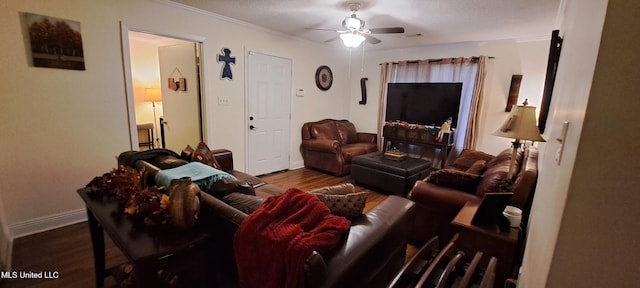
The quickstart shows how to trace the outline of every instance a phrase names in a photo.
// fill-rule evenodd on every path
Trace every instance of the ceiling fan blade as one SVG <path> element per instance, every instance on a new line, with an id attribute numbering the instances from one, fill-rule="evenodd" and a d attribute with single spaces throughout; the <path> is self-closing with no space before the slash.
<path id="1" fill-rule="evenodd" d="M 327 43 L 332 42 L 340 38 L 338 37 L 340 36 L 336 36 L 334 37 L 324 41 L 324 43 Z"/>
<path id="2" fill-rule="evenodd" d="M 400 33 L 404 33 L 405 31 L 403 27 L 388 27 L 384 28 L 372 28 L 368 30 L 373 34 L 385 34 Z"/>
<path id="3" fill-rule="evenodd" d="M 313 30 L 326 31 L 339 32 L 339 30 L 333 29 L 317 28 L 304 28 L 307 30 Z"/>
<path id="4" fill-rule="evenodd" d="M 377 44 L 383 41 L 381 41 L 381 40 L 372 36 L 368 35 L 362 35 L 365 37 L 365 41 L 370 44 Z"/>

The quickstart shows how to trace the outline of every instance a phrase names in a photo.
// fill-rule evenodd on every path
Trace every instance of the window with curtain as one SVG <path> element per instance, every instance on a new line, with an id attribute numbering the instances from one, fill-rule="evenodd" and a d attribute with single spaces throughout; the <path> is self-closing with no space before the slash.
<path id="1" fill-rule="evenodd" d="M 464 149 L 475 149 L 477 142 L 478 121 L 479 113 L 479 104 L 482 100 L 484 81 L 486 74 L 486 63 L 488 56 L 469 58 L 451 58 L 432 60 L 389 62 L 381 64 L 380 98 L 378 115 L 379 119 L 378 132 L 379 137 L 382 137 L 382 127 L 384 123 L 384 117 L 386 110 L 386 100 L 388 83 L 436 82 L 463 82 L 457 129 L 454 134 L 454 144 L 448 159 L 454 158 Z M 439 157 L 432 157 L 436 162 Z M 384 143 L 379 139 L 378 143 Z"/>

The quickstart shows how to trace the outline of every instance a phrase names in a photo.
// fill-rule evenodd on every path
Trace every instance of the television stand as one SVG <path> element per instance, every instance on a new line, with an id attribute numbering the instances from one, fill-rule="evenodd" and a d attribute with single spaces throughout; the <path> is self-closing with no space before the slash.
<path id="1" fill-rule="evenodd" d="M 439 127 L 428 128 L 411 128 L 398 125 L 390 126 L 386 124 L 383 128 L 383 135 L 384 139 L 383 146 L 383 153 L 386 152 L 387 147 L 393 147 L 394 143 L 399 143 L 415 145 L 421 147 L 440 149 L 440 157 L 441 159 L 440 168 L 444 168 L 449 152 L 453 145 L 452 142 L 454 130 L 443 135 L 442 139 L 437 139 Z"/>

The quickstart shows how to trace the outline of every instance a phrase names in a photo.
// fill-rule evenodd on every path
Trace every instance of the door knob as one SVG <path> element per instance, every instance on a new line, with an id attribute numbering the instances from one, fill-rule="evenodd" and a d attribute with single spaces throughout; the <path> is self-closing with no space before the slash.
<path id="1" fill-rule="evenodd" d="M 256 127 L 254 125 L 250 125 L 249 127 L 251 130 L 255 130 Z"/>

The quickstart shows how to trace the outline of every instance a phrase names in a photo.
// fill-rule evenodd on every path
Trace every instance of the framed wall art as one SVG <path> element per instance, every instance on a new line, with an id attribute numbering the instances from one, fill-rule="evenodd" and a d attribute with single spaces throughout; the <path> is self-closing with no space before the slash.
<path id="1" fill-rule="evenodd" d="M 518 99 L 522 78 L 523 76 L 520 74 L 513 74 L 512 77 L 510 88 L 507 101 L 507 104 L 505 108 L 505 112 L 509 112 L 512 110 L 512 106 L 516 104 Z"/>
<path id="2" fill-rule="evenodd" d="M 547 66 L 544 88 L 540 108 L 540 112 L 538 122 L 538 128 L 540 133 L 544 133 L 549 112 L 549 109 L 555 81 L 563 40 L 559 35 L 559 30 L 553 30 L 550 44 L 550 48 Z"/>
<path id="3" fill-rule="evenodd" d="M 31 56 L 34 67 L 41 67 L 67 69 L 76 70 L 85 70 L 85 65 L 80 22 L 76 21 L 35 14 L 29 13 L 22 13 L 24 17 L 28 31 Z"/>

